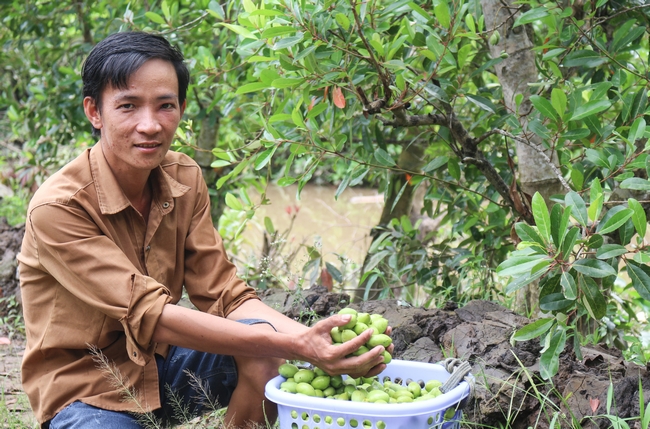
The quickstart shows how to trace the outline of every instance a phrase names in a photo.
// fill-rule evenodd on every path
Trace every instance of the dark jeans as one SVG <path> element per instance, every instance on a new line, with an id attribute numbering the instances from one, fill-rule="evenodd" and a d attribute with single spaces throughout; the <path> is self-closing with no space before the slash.
<path id="1" fill-rule="evenodd" d="M 207 402 L 204 392 L 209 391 L 210 401 L 223 407 L 228 405 L 237 383 L 237 371 L 234 358 L 230 356 L 205 353 L 174 346 L 170 348 L 167 358 L 156 355 L 160 383 L 161 409 L 155 410 L 152 414 L 166 423 L 174 422 L 178 420 L 174 414 L 180 405 L 186 409 L 187 414 L 194 416 L 209 412 L 212 408 Z M 77 401 L 67 406 L 43 427 L 51 429 L 141 429 L 145 426 L 142 420 L 143 416 L 134 413 L 111 411 L 102 409 Z M 259 319 L 245 319 L 238 322 L 248 324 L 269 323 Z M 205 388 L 197 390 L 196 380 Z"/>

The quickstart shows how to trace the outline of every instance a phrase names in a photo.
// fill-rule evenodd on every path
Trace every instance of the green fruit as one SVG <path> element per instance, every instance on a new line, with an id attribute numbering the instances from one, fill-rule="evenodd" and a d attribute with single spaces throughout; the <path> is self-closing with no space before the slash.
<path id="1" fill-rule="evenodd" d="M 330 386 L 323 391 L 324 396 L 326 397 L 330 397 L 335 395 L 336 393 L 336 391 L 334 387 Z"/>
<path id="2" fill-rule="evenodd" d="M 328 388 L 330 385 L 330 377 L 326 375 L 316 376 L 311 382 L 311 385 L 316 389 L 324 390 Z"/>
<path id="3" fill-rule="evenodd" d="M 386 429 L 386 423 L 383 421 L 377 421 L 376 425 L 377 429 Z"/>
<path id="4" fill-rule="evenodd" d="M 373 348 L 377 346 L 382 346 L 385 348 L 392 344 L 392 340 L 388 335 L 384 334 L 379 334 L 371 336 L 371 337 L 367 343 L 368 348 Z"/>
<path id="5" fill-rule="evenodd" d="M 286 381 L 280 384 L 280 390 L 283 391 L 291 393 L 295 393 L 297 392 L 296 388 L 297 384 L 295 381 Z"/>
<path id="6" fill-rule="evenodd" d="M 356 325 L 357 321 L 357 311 L 353 309 L 349 308 L 345 308 L 341 310 L 340 310 L 338 314 L 349 314 L 351 317 L 348 323 L 347 323 L 339 328 L 343 329 L 351 329 Z"/>
<path id="7" fill-rule="evenodd" d="M 292 410 L 291 412 L 291 416 L 293 419 L 297 419 L 298 418 L 298 414 L 296 410 Z"/>
<path id="8" fill-rule="evenodd" d="M 362 312 L 358 312 L 357 315 L 357 323 L 362 323 L 367 325 L 371 323 L 371 318 L 369 313 Z"/>
<path id="9" fill-rule="evenodd" d="M 421 396 L 422 392 L 422 388 L 421 387 L 417 382 L 413 381 L 412 381 L 407 387 L 410 392 L 412 393 L 414 398 L 417 397 Z"/>
<path id="10" fill-rule="evenodd" d="M 324 420 L 326 424 L 331 424 L 332 422 L 332 417 L 330 416 L 326 416 Z"/>
<path id="11" fill-rule="evenodd" d="M 367 396 L 367 401 L 370 402 L 375 402 L 378 400 L 383 400 L 388 402 L 390 400 L 390 396 L 385 392 L 381 390 L 374 390 L 370 392 L 369 392 Z"/>
<path id="12" fill-rule="evenodd" d="M 382 317 L 381 318 L 377 318 L 377 319 L 372 321 L 371 326 L 375 327 L 379 332 L 379 334 L 384 334 L 388 326 L 388 320 Z"/>
<path id="13" fill-rule="evenodd" d="M 361 335 L 364 332 L 369 329 L 368 325 L 364 323 L 362 323 L 357 320 L 357 322 L 353 330 L 357 335 Z"/>
<path id="14" fill-rule="evenodd" d="M 307 369 L 299 369 L 294 375 L 294 380 L 298 383 L 309 383 L 315 378 L 315 374 L 313 370 Z"/>
<path id="15" fill-rule="evenodd" d="M 433 390 L 434 388 L 438 388 L 442 386 L 442 382 L 439 380 L 432 379 L 432 380 L 427 381 L 425 385 L 425 389 L 429 392 Z"/>
<path id="16" fill-rule="evenodd" d="M 298 370 L 299 370 L 297 366 L 293 364 L 287 363 L 283 363 L 278 369 L 278 373 L 283 377 L 287 379 L 293 377 Z"/>
<path id="17" fill-rule="evenodd" d="M 347 330 L 343 330 L 341 334 L 342 342 L 346 342 L 351 340 L 357 337 L 358 336 L 354 331 L 350 329 L 345 329 Z"/>
<path id="18" fill-rule="evenodd" d="M 309 396 L 315 396 L 315 390 L 312 386 L 312 385 L 306 382 L 301 382 L 297 384 L 296 389 L 296 393 L 298 393 Z"/>
<path id="19" fill-rule="evenodd" d="M 350 400 L 354 402 L 363 402 L 365 401 L 368 394 L 368 393 L 363 390 L 354 390 L 350 396 Z"/>
<path id="20" fill-rule="evenodd" d="M 397 403 L 410 403 L 414 401 L 415 400 L 411 397 L 407 395 L 401 395 L 403 396 L 398 396 L 396 399 Z"/>
<path id="21" fill-rule="evenodd" d="M 338 343 L 342 343 L 341 332 L 338 327 L 335 327 L 331 329 L 330 333 L 331 339 L 332 337 L 333 342 Z"/>
<path id="22" fill-rule="evenodd" d="M 325 371 L 317 367 L 313 367 L 315 368 L 313 369 L 316 376 L 330 376 Z"/>
<path id="23" fill-rule="evenodd" d="M 391 354 L 387 351 L 385 349 L 383 353 L 384 364 L 387 364 L 391 362 L 392 358 Z"/>
<path id="24" fill-rule="evenodd" d="M 342 386 L 343 384 L 343 379 L 341 375 L 336 375 L 331 377 L 330 382 L 331 386 L 335 388 L 336 389 Z"/>
<path id="25" fill-rule="evenodd" d="M 351 394 L 356 391 L 356 387 L 353 385 L 346 385 L 343 391 L 349 395 L 353 395 Z"/>
<path id="26" fill-rule="evenodd" d="M 362 345 L 358 350 L 352 353 L 352 355 L 357 356 L 359 356 L 369 351 L 369 350 L 366 346 Z"/>
<path id="27" fill-rule="evenodd" d="M 324 398 L 325 396 L 323 392 L 323 390 L 317 389 L 315 389 L 315 393 L 314 395 L 315 397 Z"/>

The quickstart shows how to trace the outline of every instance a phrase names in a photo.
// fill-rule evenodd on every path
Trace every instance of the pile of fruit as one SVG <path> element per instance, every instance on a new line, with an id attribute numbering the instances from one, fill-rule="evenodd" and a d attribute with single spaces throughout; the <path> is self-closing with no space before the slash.
<path id="1" fill-rule="evenodd" d="M 405 403 L 435 398 L 443 393 L 439 389 L 442 384 L 439 380 L 421 381 L 406 380 L 404 385 L 401 380 L 385 380 L 382 385 L 377 376 L 373 377 L 345 378 L 339 375 L 331 376 L 319 368 L 315 367 L 299 367 L 292 363 L 287 362 L 278 367 L 279 374 L 286 379 L 280 386 L 281 391 L 314 397 L 384 404 L 393 403 Z M 353 355 L 360 355 L 379 345 L 386 348 L 392 343 L 392 339 L 385 333 L 389 323 L 382 315 L 357 312 L 350 308 L 344 308 L 338 314 L 351 314 L 351 319 L 347 324 L 332 329 L 330 334 L 334 345 L 349 341 L 369 329 L 375 330 L 367 343 L 359 348 Z M 384 350 L 384 363 L 390 363 L 391 355 Z"/>
<path id="2" fill-rule="evenodd" d="M 340 344 L 351 340 L 371 328 L 374 332 L 366 344 L 362 346 L 351 355 L 358 356 L 364 354 L 373 348 L 380 345 L 386 348 L 392 344 L 392 339 L 385 333 L 388 326 L 388 320 L 379 314 L 373 314 L 358 312 L 351 308 L 345 308 L 339 311 L 339 314 L 350 314 L 350 321 L 344 325 L 333 328 L 330 333 L 334 345 Z M 385 350 L 383 354 L 385 364 L 389 363 L 392 359 L 390 353 Z"/>

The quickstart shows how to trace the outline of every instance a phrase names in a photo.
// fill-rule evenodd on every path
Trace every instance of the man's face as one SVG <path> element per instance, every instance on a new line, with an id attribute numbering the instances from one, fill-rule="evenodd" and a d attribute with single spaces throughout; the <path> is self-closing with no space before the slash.
<path id="1" fill-rule="evenodd" d="M 161 163 L 173 140 L 174 135 L 183 113 L 185 105 L 180 105 L 178 98 L 178 81 L 174 67 L 170 62 L 159 59 L 151 59 L 146 62 L 129 78 L 127 88 L 121 89 L 108 85 L 103 91 L 101 97 L 102 103 L 101 112 L 94 100 L 88 97 L 84 101 L 84 108 L 89 119 L 94 127 L 101 130 L 101 142 L 106 159 L 115 174 L 130 174 L 135 176 L 146 175 Z"/>

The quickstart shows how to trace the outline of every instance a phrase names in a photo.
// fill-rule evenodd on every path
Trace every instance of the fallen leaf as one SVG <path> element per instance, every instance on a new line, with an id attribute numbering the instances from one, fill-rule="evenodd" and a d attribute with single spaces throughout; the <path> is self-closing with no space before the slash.
<path id="1" fill-rule="evenodd" d="M 599 399 L 597 398 L 589 398 L 590 406 L 592 410 L 593 414 L 594 412 L 595 414 L 599 406 Z"/>
<path id="2" fill-rule="evenodd" d="M 331 292 L 333 288 L 333 279 L 331 275 L 326 269 L 322 269 L 320 278 L 321 280 L 321 285 L 327 288 L 327 290 Z"/>
<path id="3" fill-rule="evenodd" d="M 346 104 L 345 98 L 344 96 L 341 88 L 337 86 L 335 86 L 333 90 L 333 101 L 336 107 L 338 107 L 342 109 L 345 108 Z"/>

